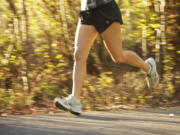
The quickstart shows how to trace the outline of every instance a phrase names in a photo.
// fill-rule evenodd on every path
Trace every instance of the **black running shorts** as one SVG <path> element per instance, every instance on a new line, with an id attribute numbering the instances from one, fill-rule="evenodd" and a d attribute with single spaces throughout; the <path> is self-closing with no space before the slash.
<path id="1" fill-rule="evenodd" d="M 94 9 L 85 11 L 81 11 L 80 14 L 80 18 L 81 24 L 87 25 L 91 25 L 95 26 L 96 30 L 100 33 L 102 33 L 114 22 L 120 22 L 118 23 L 123 24 L 122 16 L 119 8 L 115 1 L 111 1 L 113 2 L 110 2 L 104 5 Z"/>

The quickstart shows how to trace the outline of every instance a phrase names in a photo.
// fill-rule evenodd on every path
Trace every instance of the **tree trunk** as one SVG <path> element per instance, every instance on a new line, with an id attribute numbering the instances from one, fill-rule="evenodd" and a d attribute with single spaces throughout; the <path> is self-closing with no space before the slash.
<path id="1" fill-rule="evenodd" d="M 30 81 L 29 77 L 30 65 L 29 57 L 30 59 L 29 55 L 30 56 L 29 50 L 30 46 L 29 41 L 29 27 L 28 23 L 29 19 L 28 21 L 29 18 L 28 17 L 26 4 L 26 0 L 23 0 L 22 3 L 23 8 L 23 12 L 22 23 L 24 24 L 24 28 L 22 28 L 22 39 L 23 55 L 24 61 L 23 66 L 22 70 L 23 69 L 22 73 L 23 75 L 22 77 L 24 88 L 29 94 L 31 91 Z"/>
<path id="2" fill-rule="evenodd" d="M 66 17 L 65 2 L 65 0 L 60 0 L 59 2 L 60 6 L 60 10 L 62 22 L 62 26 L 65 40 L 65 45 L 66 47 L 68 50 L 72 50 L 73 47 L 69 45 L 66 45 L 67 44 L 69 44 L 68 39 L 70 38 L 68 30 L 68 25 Z"/>
<path id="3" fill-rule="evenodd" d="M 157 62 L 160 62 L 160 49 L 161 35 L 161 28 L 160 27 L 156 29 L 156 36 L 155 49 L 156 49 L 155 56 Z M 154 0 L 154 7 L 155 11 L 158 15 L 159 17 L 160 15 L 160 5 L 159 0 Z M 160 19 L 159 22 L 161 22 Z"/>
<path id="4" fill-rule="evenodd" d="M 147 26 L 146 22 L 145 23 L 142 28 L 142 47 L 143 57 L 146 58 L 147 58 L 147 42 L 146 37 L 147 29 L 146 31 Z M 143 3 L 144 8 L 143 6 L 143 12 L 145 13 L 144 17 L 145 21 L 147 21 L 146 13 L 147 1 L 148 0 L 144 0 Z"/>

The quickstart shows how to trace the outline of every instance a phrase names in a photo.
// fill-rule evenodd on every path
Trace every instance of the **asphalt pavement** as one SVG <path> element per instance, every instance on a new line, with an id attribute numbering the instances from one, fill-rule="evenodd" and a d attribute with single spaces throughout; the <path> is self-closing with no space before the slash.
<path id="1" fill-rule="evenodd" d="M 156 109 L 134 110 L 129 110 L 107 111 L 85 112 L 80 116 L 75 116 L 69 113 L 64 113 L 33 115 L 1 116 L 0 119 L 0 135 L 180 135 L 180 107 L 172 107 L 174 108 L 162 109 Z"/>

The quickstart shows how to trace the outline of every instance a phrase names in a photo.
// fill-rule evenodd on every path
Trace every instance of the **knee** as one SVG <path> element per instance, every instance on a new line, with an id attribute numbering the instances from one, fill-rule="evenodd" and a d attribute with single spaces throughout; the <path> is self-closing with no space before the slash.
<path id="1" fill-rule="evenodd" d="M 75 49 L 74 56 L 74 60 L 77 62 L 86 62 L 87 58 L 86 54 L 82 51 L 77 49 L 76 51 Z"/>
<path id="2" fill-rule="evenodd" d="M 124 63 L 126 63 L 126 58 L 123 54 L 119 57 L 115 57 L 113 58 L 113 62 L 117 64 Z"/>
<path id="3" fill-rule="evenodd" d="M 113 59 L 113 62 L 117 64 L 124 63 L 124 59 L 123 58 L 119 58 L 117 59 Z"/>

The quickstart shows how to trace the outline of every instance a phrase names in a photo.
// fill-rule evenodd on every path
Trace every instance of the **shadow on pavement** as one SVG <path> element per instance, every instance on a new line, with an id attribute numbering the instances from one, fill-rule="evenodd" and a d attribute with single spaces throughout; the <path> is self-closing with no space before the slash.
<path id="1" fill-rule="evenodd" d="M 2 126 L 0 126 L 0 135 L 102 135 L 102 134 L 95 131 L 85 130 L 78 129 L 72 128 L 74 129 L 68 128 L 64 128 L 64 129 L 61 127 L 54 127 L 56 128 L 45 126 L 47 127 L 38 127 L 38 124 L 37 127 L 30 125 L 26 126 L 20 125 L 5 125 L 5 124 Z"/>
<path id="2" fill-rule="evenodd" d="M 107 121 L 124 121 L 139 122 L 137 121 L 142 122 L 148 122 L 163 123 L 170 123 L 168 124 L 172 123 L 176 124 L 180 124 L 180 121 L 173 121 L 173 118 L 171 122 L 171 120 L 156 119 L 152 119 L 147 117 L 148 118 L 133 118 L 133 116 L 131 117 L 124 116 L 120 117 L 109 117 L 105 116 L 107 117 L 96 116 L 84 115 L 80 115 L 82 116 L 77 116 L 80 118 L 92 120 Z"/>

